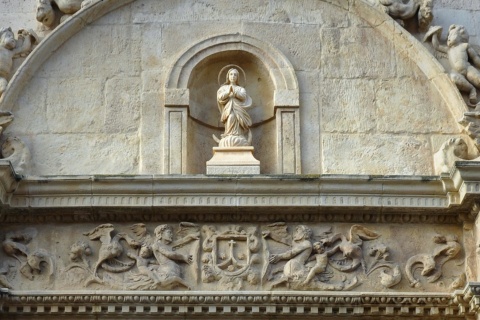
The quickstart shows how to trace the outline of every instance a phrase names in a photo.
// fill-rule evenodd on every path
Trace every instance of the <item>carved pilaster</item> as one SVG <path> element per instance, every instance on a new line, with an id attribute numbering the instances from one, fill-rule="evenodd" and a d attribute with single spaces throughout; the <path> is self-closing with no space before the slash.
<path id="1" fill-rule="evenodd" d="M 166 89 L 165 94 L 165 118 L 164 139 L 165 143 L 164 170 L 164 174 L 185 174 L 187 165 L 187 121 L 188 115 L 189 93 L 189 89 Z"/>

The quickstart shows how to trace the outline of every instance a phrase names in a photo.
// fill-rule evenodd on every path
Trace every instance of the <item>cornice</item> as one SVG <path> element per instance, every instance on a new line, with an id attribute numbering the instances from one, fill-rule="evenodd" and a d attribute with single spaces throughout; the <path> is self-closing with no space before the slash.
<path id="1" fill-rule="evenodd" d="M 468 314 L 472 314 L 470 309 L 466 309 L 456 303 L 456 295 L 431 293 L 404 294 L 400 293 L 310 292 L 286 292 L 282 291 L 248 292 L 229 291 L 201 292 L 190 291 L 172 292 L 151 292 L 139 291 L 135 292 L 103 291 L 69 291 L 35 292 L 9 291 L 2 288 L 1 295 L 0 313 L 23 315 L 48 315 L 52 317 L 59 315 L 126 315 L 134 313 L 139 316 L 150 315 L 191 316 L 210 316 L 214 314 L 259 316 L 264 315 L 335 316 L 383 316 L 387 317 L 412 316 L 427 318 L 436 318 L 449 315 L 449 319 L 461 319 Z"/>
<path id="2" fill-rule="evenodd" d="M 150 219 L 176 220 L 181 219 L 199 219 L 205 221 L 240 221 L 244 220 L 261 221 L 295 220 L 300 218 L 305 221 L 390 222 L 457 223 L 462 219 L 469 219 L 476 214 L 472 210 L 480 199 L 480 162 L 459 162 L 449 175 L 435 176 L 377 176 L 355 175 L 236 175 L 214 176 L 198 175 L 72 176 L 17 176 L 8 161 L 0 161 L 0 198 L 3 204 L 0 220 L 6 222 L 27 222 L 34 218 L 58 221 L 54 216 L 62 214 L 61 221 L 71 222 L 77 219 L 88 221 L 102 221 L 103 217 L 107 220 L 135 220 L 140 215 L 150 215 Z M 33 211 L 43 214 L 33 217 L 26 217 Z M 218 214 L 210 219 L 205 214 Z M 180 208 L 183 216 L 179 216 Z"/>

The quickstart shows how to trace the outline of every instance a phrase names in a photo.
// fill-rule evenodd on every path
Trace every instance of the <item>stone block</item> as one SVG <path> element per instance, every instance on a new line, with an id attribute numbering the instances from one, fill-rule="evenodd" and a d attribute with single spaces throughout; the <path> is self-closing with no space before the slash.
<path id="1" fill-rule="evenodd" d="M 402 132 L 419 133 L 459 133 L 459 127 L 446 104 L 439 95 L 438 92 L 431 82 L 425 79 L 405 78 L 379 81 L 375 84 L 375 103 L 378 108 L 377 115 L 378 130 L 384 133 L 391 132 L 398 133 Z M 412 93 L 407 96 L 406 92 Z"/>
<path id="2" fill-rule="evenodd" d="M 297 90 L 275 90 L 274 95 L 274 103 L 275 107 L 292 107 L 299 106 L 299 94 Z"/>
<path id="3" fill-rule="evenodd" d="M 432 25 L 439 25 L 443 27 L 443 37 L 446 38 L 449 26 L 453 24 L 457 24 L 465 26 L 466 29 L 470 36 L 475 36 L 477 31 L 474 17 L 478 15 L 478 12 L 470 11 L 463 9 L 442 8 L 435 5 L 433 13 L 434 13 L 434 20 L 432 21 Z"/>
<path id="4" fill-rule="evenodd" d="M 107 14 L 96 21 L 95 22 L 96 25 L 124 25 L 129 24 L 131 23 L 132 15 L 132 5 L 125 5 Z"/>
<path id="5" fill-rule="evenodd" d="M 184 22 L 171 22 L 162 24 L 161 34 L 162 40 L 162 49 L 160 53 L 162 57 L 162 63 L 167 65 L 174 64 L 179 57 L 188 49 L 199 42 L 205 40 L 214 36 L 239 32 L 242 28 L 242 22 L 234 20 L 230 21 L 231 22 L 219 21 L 213 23 L 210 21 Z"/>
<path id="6" fill-rule="evenodd" d="M 166 107 L 173 106 L 173 107 L 180 106 L 189 106 L 190 102 L 189 96 L 189 89 L 165 89 L 165 105 Z"/>
<path id="7" fill-rule="evenodd" d="M 26 141 L 30 148 L 32 159 L 35 159 L 33 163 L 32 174 L 41 175 L 68 175 L 91 174 L 133 174 L 138 172 L 139 140 L 137 133 L 127 134 L 41 134 L 32 136 Z M 121 161 L 114 161 L 111 159 L 121 159 Z"/>
<path id="8" fill-rule="evenodd" d="M 48 131 L 52 133 L 74 133 L 99 132 L 103 130 L 104 126 L 105 111 L 104 104 L 104 80 L 97 78 L 88 78 L 58 79 L 49 80 L 49 86 L 47 92 L 47 101 L 46 106 Z"/>
<path id="9" fill-rule="evenodd" d="M 363 134 L 322 134 L 323 174 L 354 174 L 391 175 L 433 175 L 432 160 L 432 151 L 428 140 L 425 136 L 419 135 L 383 135 L 371 134 L 367 135 Z"/>
<path id="10" fill-rule="evenodd" d="M 154 69 L 161 69 L 163 65 L 162 60 L 163 57 L 162 52 L 162 47 L 164 46 L 163 39 L 163 35 L 162 24 L 158 23 L 152 23 L 148 24 L 143 24 L 140 26 L 141 32 L 141 64 L 142 70 L 147 71 L 151 71 Z"/>
<path id="11" fill-rule="evenodd" d="M 320 73 L 317 69 L 312 71 L 297 71 L 296 73 L 298 82 L 299 92 L 302 93 L 312 93 L 317 92 L 319 88 L 318 84 L 319 84 Z"/>
<path id="12" fill-rule="evenodd" d="M 262 23 L 244 22 L 244 33 L 273 45 L 285 55 L 291 62 L 295 70 L 314 70 L 319 69 L 322 65 L 320 52 L 322 44 L 320 37 L 320 26 L 312 24 L 286 24 Z M 304 40 L 309 38 L 309 42 Z"/>
<path id="13" fill-rule="evenodd" d="M 323 77 L 328 78 L 390 78 L 395 76 L 395 67 L 394 48 L 392 43 L 386 39 L 376 30 L 372 28 L 363 28 L 352 27 L 348 28 L 326 28 L 321 30 L 321 49 L 322 73 Z M 355 53 L 361 53 L 361 60 L 352 57 Z"/>
<path id="14" fill-rule="evenodd" d="M 20 96 L 11 112 L 14 114 L 15 118 L 14 120 L 15 132 L 19 134 L 28 134 L 43 133 L 48 130 L 47 122 L 48 124 L 47 115 L 46 99 L 47 91 L 47 83 L 44 78 L 33 77 L 29 83 L 24 88 L 24 94 Z"/>
<path id="15" fill-rule="evenodd" d="M 114 133 L 138 131 L 140 125 L 141 108 L 140 97 L 141 80 L 138 76 L 134 78 L 115 78 L 107 80 L 105 84 L 105 132 Z"/>
<path id="16" fill-rule="evenodd" d="M 480 2 L 472 0 L 436 0 L 435 3 L 435 7 L 433 8 L 441 8 L 458 9 L 462 9 L 466 11 L 480 11 Z"/>
<path id="17" fill-rule="evenodd" d="M 143 93 L 161 93 L 164 89 L 165 83 L 164 83 L 167 71 L 166 69 L 152 69 L 148 70 L 142 71 L 141 78 L 142 76 L 142 89 L 141 89 Z"/>
<path id="18" fill-rule="evenodd" d="M 321 172 L 322 160 L 321 162 L 320 143 L 320 118 L 319 99 L 316 94 L 305 93 L 300 95 L 300 135 L 302 139 L 302 152 L 301 156 L 302 160 L 302 174 L 317 174 Z"/>
<path id="19" fill-rule="evenodd" d="M 323 27 L 346 27 L 349 25 L 348 12 L 348 5 L 342 8 L 342 1 L 331 1 L 331 4 L 326 1 L 321 1 L 301 0 L 292 2 L 288 1 L 278 1 L 272 2 L 268 10 L 267 16 L 269 21 L 277 23 L 313 24 L 319 24 Z"/>
<path id="20" fill-rule="evenodd" d="M 143 93 L 141 97 L 141 116 L 140 139 L 140 171 L 142 174 L 162 172 L 163 162 L 163 132 L 164 128 L 163 123 L 164 110 L 161 104 L 162 96 L 158 93 Z"/>
<path id="21" fill-rule="evenodd" d="M 206 171 L 207 175 L 226 174 L 260 174 L 260 162 L 253 157 L 254 147 L 214 147 L 213 149 L 214 155 L 210 160 L 206 162 Z"/>
<path id="22" fill-rule="evenodd" d="M 320 120 L 322 132 L 348 132 L 353 133 L 368 132 L 374 130 L 376 126 L 377 119 L 375 107 L 375 95 L 374 91 L 375 83 L 367 79 L 355 79 L 335 80 L 322 80 L 320 87 L 320 113 Z"/>

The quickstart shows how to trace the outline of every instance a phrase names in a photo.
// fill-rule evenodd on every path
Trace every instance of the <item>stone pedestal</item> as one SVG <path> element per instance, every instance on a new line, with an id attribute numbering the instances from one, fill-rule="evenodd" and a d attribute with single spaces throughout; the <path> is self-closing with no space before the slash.
<path id="1" fill-rule="evenodd" d="M 260 163 L 253 155 L 254 147 L 249 146 L 247 147 L 214 147 L 213 149 L 214 155 L 210 160 L 206 162 L 207 168 L 206 173 L 207 175 L 220 174 L 260 174 Z"/>

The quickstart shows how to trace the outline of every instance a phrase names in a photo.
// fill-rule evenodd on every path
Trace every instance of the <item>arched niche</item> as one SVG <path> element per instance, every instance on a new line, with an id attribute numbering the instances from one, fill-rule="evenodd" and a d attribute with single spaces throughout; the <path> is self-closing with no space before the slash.
<path id="1" fill-rule="evenodd" d="M 216 145 L 211 134 L 221 135 L 224 126 L 220 122 L 216 99 L 216 95 L 219 85 L 219 72 L 226 66 L 231 64 L 240 66 L 245 72 L 246 78 L 245 88 L 254 101 L 254 107 L 250 112 L 253 122 L 252 131 L 256 157 L 261 161 L 261 173 L 284 173 L 301 174 L 300 147 L 299 96 L 298 83 L 292 65 L 278 50 L 269 44 L 247 36 L 238 34 L 231 34 L 210 38 L 196 44 L 181 55 L 170 71 L 165 92 L 165 147 L 164 172 L 169 174 L 204 173 L 206 161 L 212 156 L 212 148 Z"/>

